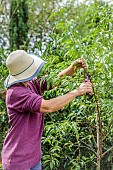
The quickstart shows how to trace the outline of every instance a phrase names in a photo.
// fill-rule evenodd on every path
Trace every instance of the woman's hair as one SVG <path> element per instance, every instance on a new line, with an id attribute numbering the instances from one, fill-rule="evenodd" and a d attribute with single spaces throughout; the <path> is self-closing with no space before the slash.
<path id="1" fill-rule="evenodd" d="M 0 96 L 2 100 L 5 100 L 7 90 L 0 90 Z M 23 86 L 27 87 L 28 85 L 28 81 L 26 82 L 21 82 L 11 85 L 13 86 L 14 85 Z M 9 89 L 11 87 L 6 88 Z"/>

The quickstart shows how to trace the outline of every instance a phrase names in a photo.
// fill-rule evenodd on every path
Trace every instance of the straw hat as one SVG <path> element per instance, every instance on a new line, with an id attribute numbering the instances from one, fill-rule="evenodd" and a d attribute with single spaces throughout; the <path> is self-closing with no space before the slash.
<path id="1" fill-rule="evenodd" d="M 6 65 L 9 70 L 9 75 L 6 79 L 4 83 L 5 87 L 9 87 L 14 84 L 19 82 L 23 82 L 33 79 L 38 74 L 42 67 L 45 63 L 42 59 L 34 55 L 26 53 L 24 50 L 17 50 L 13 52 L 8 56 L 8 57 L 6 61 Z"/>

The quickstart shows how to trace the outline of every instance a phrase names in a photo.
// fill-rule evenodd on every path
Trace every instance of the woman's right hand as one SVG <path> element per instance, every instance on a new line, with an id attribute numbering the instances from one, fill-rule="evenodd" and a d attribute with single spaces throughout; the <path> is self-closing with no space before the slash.
<path id="1" fill-rule="evenodd" d="M 78 96 L 81 96 L 86 94 L 87 93 L 92 94 L 93 93 L 93 89 L 92 84 L 89 79 L 88 81 L 87 79 L 87 82 L 83 82 L 76 90 L 78 94 Z"/>

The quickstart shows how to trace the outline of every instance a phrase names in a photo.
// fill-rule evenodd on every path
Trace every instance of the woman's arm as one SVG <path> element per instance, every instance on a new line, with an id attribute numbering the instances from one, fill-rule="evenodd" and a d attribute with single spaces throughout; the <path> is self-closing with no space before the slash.
<path id="1" fill-rule="evenodd" d="M 42 99 L 41 108 L 40 107 L 40 112 L 47 113 L 45 112 L 49 113 L 57 111 L 61 109 L 69 103 L 75 98 L 78 96 L 81 96 L 87 93 L 87 92 L 92 93 L 93 89 L 92 91 L 92 85 L 90 81 L 86 82 L 85 82 L 81 84 L 78 88 L 73 91 L 70 92 L 62 96 L 57 97 L 49 100 L 46 100 Z"/>
<path id="2" fill-rule="evenodd" d="M 79 59 L 75 61 L 70 65 L 70 66 L 59 73 L 58 76 L 60 76 L 60 77 L 64 75 L 68 76 L 72 76 L 74 74 L 75 70 L 82 68 L 86 68 L 86 63 L 85 65 L 84 59 Z"/>

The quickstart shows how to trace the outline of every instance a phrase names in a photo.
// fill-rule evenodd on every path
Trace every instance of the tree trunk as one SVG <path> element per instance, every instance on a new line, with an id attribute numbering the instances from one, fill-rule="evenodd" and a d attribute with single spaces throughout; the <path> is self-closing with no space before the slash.
<path id="1" fill-rule="evenodd" d="M 100 170 L 100 158 L 101 160 L 100 155 L 100 115 L 98 111 L 98 108 L 97 110 L 96 121 L 97 135 L 97 170 Z"/>
<path id="2" fill-rule="evenodd" d="M 23 49 L 27 50 L 28 40 L 28 23 L 27 25 L 28 19 L 28 1 L 26 0 L 18 0 L 20 1 L 15 0 L 11 0 L 10 9 L 10 19 L 9 28 L 10 44 L 10 51 L 12 51 L 18 49 Z"/>

